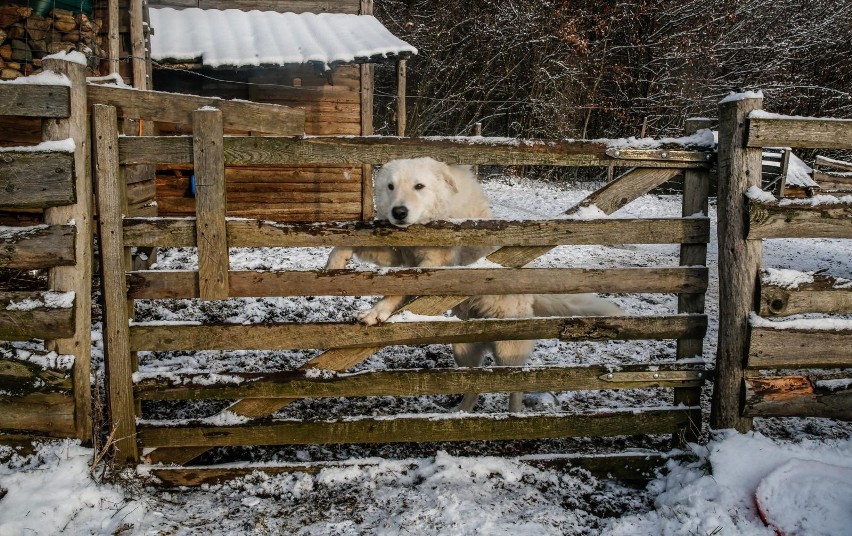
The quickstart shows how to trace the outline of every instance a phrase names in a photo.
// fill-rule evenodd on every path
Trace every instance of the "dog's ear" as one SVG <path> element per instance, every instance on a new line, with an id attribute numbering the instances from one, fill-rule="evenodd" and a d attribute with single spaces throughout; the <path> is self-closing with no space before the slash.
<path id="1" fill-rule="evenodd" d="M 453 193 L 458 193 L 458 189 L 453 169 L 449 166 L 443 163 L 438 163 L 436 171 L 437 176 L 447 184 Z"/>

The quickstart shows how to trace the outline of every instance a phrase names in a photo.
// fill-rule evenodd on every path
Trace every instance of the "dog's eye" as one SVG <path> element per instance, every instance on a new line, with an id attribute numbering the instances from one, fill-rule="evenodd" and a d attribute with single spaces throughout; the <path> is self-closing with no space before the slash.
<path id="1" fill-rule="evenodd" d="M 419 183 L 415 185 L 415 189 L 418 190 L 422 190 L 425 186 L 424 184 L 420 183 Z"/>
<path id="2" fill-rule="evenodd" d="M 394 185 L 392 184 L 388 184 L 388 189 L 390 190 L 394 190 Z"/>

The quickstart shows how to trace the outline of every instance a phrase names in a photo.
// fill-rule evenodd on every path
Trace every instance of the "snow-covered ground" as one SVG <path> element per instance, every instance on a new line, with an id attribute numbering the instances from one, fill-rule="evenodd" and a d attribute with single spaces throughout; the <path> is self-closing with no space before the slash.
<path id="1" fill-rule="evenodd" d="M 253 475 L 224 484 L 179 491 L 165 491 L 145 485 L 143 476 L 104 473 L 102 467 L 90 474 L 93 452 L 68 441 L 45 444 L 35 456 L 22 458 L 0 450 L 0 487 L 9 491 L 0 501 L 0 536 L 32 534 L 303 534 L 307 535 L 414 534 L 560 535 L 567 534 L 776 535 L 761 519 L 759 512 L 785 534 L 844 534 L 852 523 L 852 425 L 823 419 L 756 419 L 754 433 L 706 432 L 707 444 L 692 446 L 692 457 L 671 457 L 664 472 L 642 489 L 594 477 L 582 470 L 542 469 L 519 460 L 520 456 L 571 451 L 590 452 L 665 445 L 664 437 L 634 444 L 626 440 L 414 445 L 216 451 L 210 459 L 316 462 L 323 459 L 341 462 L 315 474 Z M 356 308 L 367 307 L 372 299 L 320 297 L 230 300 L 220 306 L 184 301 L 137 304 L 137 318 L 145 320 L 212 320 L 236 322 L 346 320 Z M 141 377 L 194 371 L 271 370 L 298 365 L 313 354 L 302 352 L 204 352 L 141 355 Z M 541 341 L 535 349 L 531 364 L 577 364 L 642 363 L 674 359 L 672 341 L 573 343 Z M 485 183 L 497 218 L 552 218 L 589 193 L 521 179 L 498 178 Z M 444 413 L 457 401 L 453 396 L 307 401 L 289 405 L 276 416 L 322 418 L 361 414 Z M 852 271 L 852 243 L 828 240 L 766 241 L 764 265 L 805 271 L 827 270 L 830 275 L 849 278 Z M 677 266 L 677 246 L 632 246 L 560 247 L 536 262 L 538 266 Z M 597 407 L 650 407 L 669 404 L 670 391 L 661 390 L 558 393 L 528 396 L 527 404 L 536 411 L 576 411 Z M 328 249 L 235 250 L 231 265 L 238 269 L 305 269 L 324 265 Z M 452 366 L 451 354 L 445 346 L 383 349 L 357 369 Z M 612 217 L 679 216 L 679 196 L 644 196 Z M 612 295 L 630 314 L 674 313 L 677 301 L 671 295 Z M 222 404 L 159 404 L 144 405 L 145 419 L 176 419 L 212 415 Z M 715 356 L 718 290 L 715 226 L 709 256 L 711 280 L 707 303 L 710 326 L 705 345 L 708 361 Z M 190 249 L 177 249 L 160 255 L 159 269 L 186 268 L 196 262 Z M 506 397 L 489 394 L 476 409 L 482 412 L 503 410 Z"/>

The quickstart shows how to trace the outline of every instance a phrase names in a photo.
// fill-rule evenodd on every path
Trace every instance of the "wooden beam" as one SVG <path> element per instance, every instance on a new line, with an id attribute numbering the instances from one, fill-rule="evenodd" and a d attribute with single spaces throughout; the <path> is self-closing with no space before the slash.
<path id="1" fill-rule="evenodd" d="M 407 78 L 407 60 L 401 59 L 396 62 L 397 88 L 397 107 L 396 111 L 397 119 L 397 126 L 396 130 L 397 136 L 401 137 L 405 136 L 407 121 L 406 96 Z"/>
<path id="2" fill-rule="evenodd" d="M 57 392 L 49 393 L 37 392 L 20 397 L 10 396 L 0 393 L 0 430 L 10 430 L 18 432 L 33 432 L 54 437 L 72 438 L 76 436 L 74 417 L 74 398 L 70 394 Z"/>
<path id="3" fill-rule="evenodd" d="M 118 141 L 117 116 L 114 108 L 102 105 L 93 105 L 92 110 L 94 152 L 95 156 L 95 178 L 97 182 L 102 293 L 104 302 L 104 318 L 103 335 L 107 384 L 107 391 L 111 425 L 116 429 L 115 460 L 121 464 L 137 462 L 139 458 L 136 443 L 136 422 L 131 377 L 133 369 L 129 344 L 128 307 L 124 270 L 126 252 L 122 232 L 122 210 L 124 198 L 124 185 L 123 174 L 118 162 Z"/>
<path id="4" fill-rule="evenodd" d="M 140 443 L 144 448 L 168 446 L 172 448 L 253 445 L 383 443 L 441 441 L 508 440 L 542 438 L 606 436 L 644 434 L 654 435 L 673 432 L 687 419 L 687 408 L 667 408 L 663 409 L 599 413 L 584 415 L 506 415 L 496 420 L 493 416 L 472 416 L 461 419 L 454 415 L 432 415 L 414 418 L 367 419 L 327 422 L 283 422 L 224 427 L 205 426 L 160 428 L 142 425 L 139 430 Z"/>
<path id="5" fill-rule="evenodd" d="M 852 330 L 839 330 L 825 329 L 819 330 L 781 329 L 754 327 L 751 334 L 751 342 L 748 355 L 748 368 L 753 369 L 793 369 L 816 368 L 835 368 L 852 367 L 852 348 L 849 343 Z"/>
<path id="6" fill-rule="evenodd" d="M 748 204 L 748 239 L 753 240 L 769 238 L 852 238 L 852 204 L 821 204 L 817 205 L 797 204 L 788 204 L 782 205 L 777 202 L 766 202 L 749 199 Z"/>
<path id="7" fill-rule="evenodd" d="M 5 115 L 31 117 L 49 117 L 54 118 L 67 117 L 71 114 L 70 95 L 70 87 L 59 85 L 15 84 L 0 84 L 0 115 Z"/>
<path id="8" fill-rule="evenodd" d="M 223 111 L 223 125 L 224 129 L 249 130 L 271 134 L 294 136 L 304 134 L 305 118 L 305 110 L 277 105 L 171 93 L 156 91 L 147 91 L 100 84 L 88 84 L 89 104 L 103 104 L 115 106 L 120 117 L 185 124 L 191 124 L 193 111 L 203 107 L 213 107 Z"/>
<path id="9" fill-rule="evenodd" d="M 752 186 L 760 187 L 761 173 L 761 149 L 745 147 L 746 134 L 745 129 L 749 113 L 762 107 L 762 98 L 744 98 L 736 100 L 726 100 L 719 104 L 718 165 L 719 309 L 719 329 L 716 368 L 711 414 L 711 426 L 718 429 L 731 427 L 743 432 L 751 429 L 751 420 L 741 416 L 741 390 L 744 364 L 748 350 L 749 315 L 754 308 L 758 277 L 762 256 L 762 241 L 747 239 L 745 193 Z"/>
<path id="10" fill-rule="evenodd" d="M 109 73 L 119 73 L 120 55 L 120 30 L 121 24 L 119 6 L 119 0 L 108 0 L 107 11 L 107 46 L 108 56 L 107 60 Z"/>
<path id="11" fill-rule="evenodd" d="M 575 214 L 583 208 L 593 205 L 608 215 L 613 213 L 636 199 L 680 174 L 682 170 L 672 169 L 639 168 L 630 170 L 591 194 L 565 213 L 569 215 Z"/>
<path id="12" fill-rule="evenodd" d="M 0 230 L 0 268 L 33 269 L 50 268 L 56 266 L 73 266 L 75 262 L 75 247 L 76 227 L 71 225 L 36 225 L 38 226 L 7 228 Z"/>
<path id="13" fill-rule="evenodd" d="M 774 117 L 754 117 L 748 119 L 748 147 L 780 147 L 803 148 L 847 149 L 852 148 L 852 120 L 846 119 L 814 118 Z"/>
<path id="14" fill-rule="evenodd" d="M 852 189 L 852 173 L 848 172 L 833 172 L 819 171 L 815 170 L 813 173 L 813 178 L 819 185 L 819 189 L 822 191 L 849 193 Z"/>
<path id="15" fill-rule="evenodd" d="M 76 200 L 74 176 L 74 154 L 62 152 L 20 152 L 2 151 L 0 155 L 0 208 L 42 208 L 74 204 Z"/>
<path id="16" fill-rule="evenodd" d="M 316 323 L 240 324 L 170 324 L 166 325 L 137 323 L 130 328 L 130 346 L 133 351 L 215 350 L 350 348 L 399 345 L 436 344 L 452 342 L 473 342 L 493 340 L 532 340 L 546 338 L 556 338 L 562 340 L 625 340 L 674 339 L 682 337 L 702 337 L 706 330 L 706 317 L 702 315 L 673 315 L 652 317 L 557 317 L 526 319 L 481 319 L 465 321 L 435 321 L 388 323 L 369 327 L 350 323 Z"/>
<path id="17" fill-rule="evenodd" d="M 852 162 L 848 162 L 834 159 L 830 158 L 820 155 L 818 155 L 815 160 L 814 166 L 820 168 L 826 168 L 826 167 L 841 171 L 852 171 Z"/>
<path id="18" fill-rule="evenodd" d="M 327 222 L 304 224 L 293 224 L 256 220 L 228 219 L 227 224 L 228 242 L 231 247 L 303 247 L 344 245 L 351 246 L 385 245 L 436 246 L 506 246 L 509 253 L 518 251 L 507 246 L 540 246 L 548 248 L 544 252 L 557 245 L 569 245 L 663 243 L 707 243 L 709 239 L 709 220 L 700 218 L 652 218 L 646 219 L 554 220 L 508 221 L 498 220 L 474 220 L 458 223 L 438 222 L 401 228 L 396 227 L 387 222 Z M 196 247 L 195 237 L 196 225 L 195 220 L 182 218 L 136 219 L 130 218 L 125 221 L 125 240 L 128 246 Z"/>
<path id="19" fill-rule="evenodd" d="M 196 223 L 199 271 L 198 276 L 199 296 L 204 300 L 219 300 L 228 298 L 228 272 L 229 264 L 228 245 L 225 221 L 226 208 L 224 164 L 222 154 L 222 114 L 221 110 L 201 109 L 193 112 L 193 142 L 196 179 Z"/>
<path id="20" fill-rule="evenodd" d="M 678 168 L 707 168 L 711 163 L 708 151 L 700 150 L 643 151 L 622 148 L 615 157 L 604 142 L 578 140 L 558 141 L 526 140 L 507 140 L 501 138 L 405 138 L 376 136 L 364 137 L 323 136 L 303 138 L 279 137 L 225 137 L 225 165 L 232 166 L 277 166 L 323 164 L 383 164 L 393 159 L 429 156 L 450 164 L 542 165 L 547 166 L 611 166 Z M 120 141 L 120 156 L 122 164 L 192 163 L 191 138 L 171 136 L 146 136 L 142 137 L 123 137 Z"/>
<path id="21" fill-rule="evenodd" d="M 73 338 L 75 334 L 75 310 L 73 300 L 70 306 L 59 306 L 50 305 L 56 293 L 48 292 L 0 292 L 0 340 L 13 341 L 29 340 L 33 338 L 50 339 L 62 339 Z"/>
<path id="22" fill-rule="evenodd" d="M 143 11 L 148 8 L 144 5 L 144 0 L 129 0 L 129 34 L 130 40 L 131 62 L 133 78 L 133 87 L 142 90 L 146 90 L 150 88 L 150 81 L 148 77 L 146 61 L 149 56 L 148 52 L 145 47 L 144 24 L 144 15 Z"/>
<path id="23" fill-rule="evenodd" d="M 794 288 L 769 284 L 762 281 L 760 295 L 760 316 L 786 316 L 805 313 L 829 313 L 852 314 L 852 288 L 841 285 L 837 279 L 826 276 L 814 276 L 814 281 L 810 283 L 800 283 Z"/>
<path id="24" fill-rule="evenodd" d="M 806 376 L 783 376 L 781 377 L 753 377 L 745 379 L 745 399 L 744 414 L 748 416 L 761 417 L 819 417 L 852 421 L 852 389 L 846 388 L 834 391 L 826 388 L 819 388 Z"/>
<path id="25" fill-rule="evenodd" d="M 46 141 L 72 138 L 75 146 L 73 154 L 73 189 L 75 196 L 72 203 L 46 208 L 44 216 L 45 223 L 51 225 L 62 225 L 72 222 L 76 229 L 73 246 L 75 265 L 52 268 L 48 274 L 48 283 L 51 290 L 75 293 L 74 315 L 74 332 L 69 336 L 46 342 L 46 348 L 62 354 L 74 355 L 75 420 L 79 439 L 89 445 L 92 441 L 91 395 L 92 301 L 94 214 L 93 185 L 91 171 L 91 142 L 87 103 L 86 80 L 86 66 L 79 63 L 56 58 L 44 58 L 43 69 L 61 74 L 71 81 L 70 99 L 71 110 L 67 119 L 44 119 L 42 125 L 42 138 Z"/>
<path id="26" fill-rule="evenodd" d="M 379 273 L 350 270 L 269 272 L 249 271 L 231 271 L 228 276 L 230 284 L 226 295 L 234 297 L 311 296 L 321 295 L 348 296 L 379 295 L 519 294 L 599 292 L 613 293 L 630 292 L 668 293 L 676 292 L 702 293 L 706 290 L 708 273 L 706 268 L 653 268 L 585 269 L 576 268 L 536 269 L 484 268 L 428 269 L 396 269 Z M 193 271 L 154 270 L 128 273 L 129 296 L 134 299 L 196 298 L 199 294 L 198 272 Z"/>
<path id="27" fill-rule="evenodd" d="M 207 399 L 274 398 L 355 397 L 374 396 L 417 396 L 431 394 L 449 394 L 469 392 L 536 392 L 643 388 L 654 387 L 699 387 L 704 384 L 705 374 L 702 367 L 661 364 L 653 365 L 566 367 L 498 367 L 494 368 L 380 371 L 319 377 L 302 371 L 267 374 L 263 373 L 247 373 L 227 374 L 232 384 L 209 384 L 209 374 L 196 374 L 165 378 L 155 378 L 138 381 L 134 388 L 135 395 L 141 400 L 184 400 Z"/>

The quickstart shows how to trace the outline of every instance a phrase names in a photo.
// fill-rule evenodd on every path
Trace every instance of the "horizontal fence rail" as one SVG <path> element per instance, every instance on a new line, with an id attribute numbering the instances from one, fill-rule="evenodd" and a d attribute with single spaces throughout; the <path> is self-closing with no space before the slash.
<path id="1" fill-rule="evenodd" d="M 76 200 L 74 176 L 74 154 L 65 152 L 30 152 L 0 151 L 0 208 L 42 208 L 74 204 Z"/>
<path id="2" fill-rule="evenodd" d="M 852 367 L 852 348 L 849 344 L 852 330 L 839 330 L 825 329 L 815 330 L 793 329 L 779 329 L 768 327 L 753 327 L 748 364 L 749 368 L 764 369 L 824 368 L 841 367 Z"/>
<path id="3" fill-rule="evenodd" d="M 706 268 L 614 268 L 610 269 L 532 268 L 517 269 L 507 268 L 481 268 L 393 269 L 380 273 L 351 270 L 317 271 L 228 271 L 228 297 L 315 296 L 412 295 L 526 294 L 603 292 L 608 293 L 705 293 L 709 274 Z M 151 271 L 128 272 L 128 296 L 133 299 L 200 298 L 198 271 Z"/>
<path id="4" fill-rule="evenodd" d="M 8 115 L 13 116 L 53 118 L 67 118 L 71 112 L 71 105 L 70 98 L 71 88 L 66 85 L 17 84 L 0 84 L 0 116 Z"/>
<path id="5" fill-rule="evenodd" d="M 766 317 L 776 317 L 807 313 L 852 314 L 852 284 L 847 280 L 839 280 L 832 277 L 816 275 L 813 282 L 807 283 L 798 283 L 795 288 L 762 282 L 760 293 L 760 304 L 759 315 Z"/>
<path id="6" fill-rule="evenodd" d="M 454 415 L 432 415 L 414 418 L 397 417 L 384 419 L 359 419 L 331 422 L 288 422 L 256 423 L 231 427 L 209 426 L 156 427 L 148 425 L 139 425 L 138 436 L 143 447 L 200 447 L 258 445 L 328 444 L 445 441 L 500 440 L 596 436 L 610 436 L 675 433 L 689 423 L 691 407 L 672 408 L 606 412 L 584 415 L 502 415 L 497 418 L 485 415 L 466 415 L 463 420 Z"/>
<path id="7" fill-rule="evenodd" d="M 645 150 L 613 147 L 601 142 L 587 141 L 565 141 L 507 140 L 503 138 L 406 138 L 373 136 L 367 137 L 224 137 L 224 165 L 229 166 L 274 166 L 328 164 L 382 164 L 398 158 L 433 157 L 446 163 L 518 165 L 569 166 L 611 166 L 661 168 L 707 168 L 712 163 L 713 153 L 706 149 L 686 150 L 682 148 Z M 191 163 L 193 159 L 192 138 L 171 136 L 161 137 L 150 136 L 146 137 L 123 137 L 119 140 L 120 162 L 124 164 Z"/>
<path id="8" fill-rule="evenodd" d="M 51 339 L 69 338 L 75 334 L 74 314 L 74 299 L 66 300 L 60 295 L 50 292 L 10 291 L 12 292 L 0 292 L 0 340 L 20 341 L 34 338 Z M 57 303 L 57 298 L 61 299 L 63 303 Z"/>
<path id="9" fill-rule="evenodd" d="M 213 325 L 138 323 L 130 326 L 130 347 L 131 351 L 220 350 L 270 350 L 336 348 L 370 348 L 376 346 L 431 344 L 496 340 L 531 340 L 544 338 L 566 340 L 635 340 L 693 338 L 702 338 L 706 332 L 707 322 L 705 315 L 673 315 L 654 317 L 557 317 L 526 319 L 482 319 L 463 321 L 390 322 L 370 327 L 348 323 L 219 324 Z"/>
<path id="10" fill-rule="evenodd" d="M 227 374 L 225 379 L 233 384 L 207 385 L 210 376 L 206 374 L 184 375 L 177 377 L 139 379 L 134 386 L 134 394 L 140 400 L 238 399 L 242 397 L 267 398 L 363 397 L 370 396 L 413 396 L 475 392 L 518 392 L 565 391 L 667 387 L 701 387 L 707 375 L 702 366 L 667 364 L 619 366 L 617 367 L 598 366 L 580 367 L 500 367 L 492 368 L 372 371 L 350 374 L 331 374 L 318 376 L 312 372 L 252 373 Z"/>
<path id="11" fill-rule="evenodd" d="M 75 264 L 75 245 L 76 227 L 72 225 L 39 225 L 30 227 L 7 227 L 0 229 L 0 238 L 3 242 L 3 247 L 0 251 L 0 268 L 33 269 L 49 268 L 59 266 L 71 266 Z"/>
<path id="12" fill-rule="evenodd" d="M 401 228 L 395 227 L 386 222 L 356 222 L 301 224 L 287 224 L 265 221 L 228 218 L 226 224 L 229 247 L 291 247 L 393 245 L 416 246 L 543 246 L 609 244 L 661 244 L 670 243 L 703 244 L 709 242 L 710 223 L 708 218 L 605 219 L 595 220 L 577 220 L 569 219 L 524 221 L 472 220 L 460 223 L 438 222 Z M 196 245 L 196 221 L 190 218 L 127 218 L 124 222 L 124 241 L 127 246 L 150 247 L 192 247 Z"/>
<path id="13" fill-rule="evenodd" d="M 786 238 L 852 238 L 852 204 L 825 204 L 811 205 L 792 203 L 782 205 L 777 202 L 763 202 L 750 200 L 748 204 L 748 239 Z"/>
<path id="14" fill-rule="evenodd" d="M 852 147 L 852 120 L 848 119 L 785 117 L 783 116 L 769 117 L 758 116 L 748 118 L 748 147 L 780 147 L 803 148 L 846 149 Z"/>
<path id="15" fill-rule="evenodd" d="M 771 417 L 819 417 L 852 420 L 852 390 L 848 387 L 837 389 L 820 386 L 818 381 L 806 376 L 785 376 L 781 377 L 757 377 L 745 378 L 745 393 L 744 414 L 748 416 Z"/>

